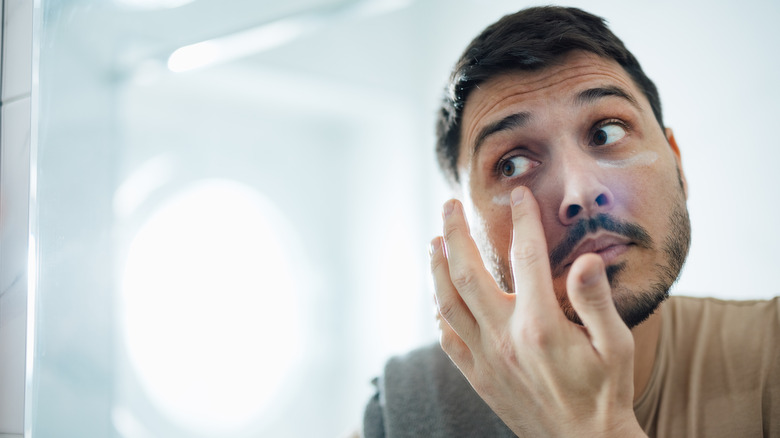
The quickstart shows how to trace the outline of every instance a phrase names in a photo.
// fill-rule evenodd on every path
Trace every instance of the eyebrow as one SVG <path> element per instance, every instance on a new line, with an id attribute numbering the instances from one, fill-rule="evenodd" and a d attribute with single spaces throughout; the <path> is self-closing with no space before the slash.
<path id="1" fill-rule="evenodd" d="M 474 144 L 472 155 L 476 155 L 481 145 L 483 144 L 487 137 L 503 131 L 507 131 L 523 127 L 528 123 L 531 118 L 531 113 L 527 112 L 518 112 L 510 115 L 494 123 L 487 126 L 480 130 Z"/>
<path id="2" fill-rule="evenodd" d="M 494 123 L 487 126 L 480 130 L 473 147 L 472 155 L 475 156 L 486 139 L 492 135 L 503 131 L 507 131 L 524 127 L 531 120 L 532 116 L 530 112 L 518 112 L 510 115 Z M 606 86 L 587 89 L 577 94 L 573 100 L 579 105 L 584 105 L 591 104 L 601 99 L 608 97 L 617 97 L 625 100 L 641 112 L 642 110 L 635 98 L 627 92 L 621 88 L 616 86 Z"/>
<path id="3" fill-rule="evenodd" d="M 641 109 L 636 99 L 627 92 L 621 88 L 616 86 L 606 86 L 604 87 L 598 87 L 585 90 L 579 93 L 575 98 L 575 102 L 580 105 L 591 104 L 598 100 L 607 97 L 616 97 L 624 99 L 637 109 L 641 111 Z"/>

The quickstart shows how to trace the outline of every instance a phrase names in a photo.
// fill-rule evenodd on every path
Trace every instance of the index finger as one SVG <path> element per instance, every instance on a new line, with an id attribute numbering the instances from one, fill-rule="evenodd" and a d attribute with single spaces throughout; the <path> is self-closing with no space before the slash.
<path id="1" fill-rule="evenodd" d="M 518 306 L 531 311 L 538 309 L 548 315 L 562 314 L 553 289 L 551 271 L 546 241 L 538 204 L 529 189 L 525 187 L 516 187 L 511 194 L 513 229 L 511 252 L 511 262 L 514 281 L 514 289 Z"/>

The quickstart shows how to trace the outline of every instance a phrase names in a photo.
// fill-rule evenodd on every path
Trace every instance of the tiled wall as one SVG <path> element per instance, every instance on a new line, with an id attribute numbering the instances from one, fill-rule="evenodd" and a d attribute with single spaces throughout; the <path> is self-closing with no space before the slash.
<path id="1" fill-rule="evenodd" d="M 2 142 L 0 146 L 0 438 L 23 436 L 24 427 L 25 352 L 27 317 L 27 267 L 29 185 L 30 177 L 31 97 L 33 0 L 2 0 L 2 54 L 0 138 Z"/>

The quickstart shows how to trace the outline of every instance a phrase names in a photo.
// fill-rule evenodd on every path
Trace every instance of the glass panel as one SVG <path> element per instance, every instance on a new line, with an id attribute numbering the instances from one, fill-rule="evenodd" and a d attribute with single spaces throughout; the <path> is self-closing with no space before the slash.
<path id="1" fill-rule="evenodd" d="M 31 230 L 37 274 L 31 280 L 35 301 L 32 388 L 27 394 L 27 425 L 35 437 L 338 436 L 357 426 L 374 377 L 388 356 L 435 339 L 425 248 L 439 228 L 439 209 L 446 193 L 434 162 L 432 125 L 443 80 L 469 40 L 489 22 L 522 6 L 513 0 L 486 2 L 433 0 L 37 0 L 39 66 L 31 104 L 34 113 Z M 729 298 L 766 297 L 776 292 L 777 203 L 771 203 L 777 148 L 767 148 L 767 130 L 778 112 L 777 59 L 767 44 L 778 39 L 779 2 L 752 1 L 749 7 L 708 2 L 632 5 L 612 0 L 573 2 L 607 18 L 657 84 L 664 101 L 666 122 L 675 129 L 689 186 L 694 239 L 690 258 L 678 287 L 684 292 Z M 739 62 L 723 62 L 723 53 L 739 53 Z M 724 207 L 723 200 L 739 200 L 738 208 Z"/>
<path id="2" fill-rule="evenodd" d="M 401 78 L 411 78 L 414 68 L 402 56 L 415 42 L 411 36 L 379 34 L 356 40 L 353 32 L 377 26 L 395 27 L 404 3 L 277 2 L 199 1 L 168 9 L 158 2 L 116 1 L 43 2 L 40 72 L 41 117 L 37 167 L 39 270 L 32 429 L 35 436 L 126 437 L 155 436 L 336 436 L 357 427 L 374 376 L 387 356 L 434 339 L 424 250 L 435 229 L 439 203 L 431 146 L 428 109 Z M 182 47 L 209 40 L 191 58 L 205 65 L 190 70 L 177 61 Z"/>

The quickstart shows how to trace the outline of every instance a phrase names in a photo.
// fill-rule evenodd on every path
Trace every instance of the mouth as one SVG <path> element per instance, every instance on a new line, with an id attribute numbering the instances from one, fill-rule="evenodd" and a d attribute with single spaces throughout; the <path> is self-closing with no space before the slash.
<path id="1" fill-rule="evenodd" d="M 585 238 L 565 260 L 563 266 L 564 270 L 568 269 L 579 256 L 588 253 L 594 253 L 600 256 L 606 266 L 614 264 L 618 258 L 628 251 L 631 247 L 637 245 L 625 237 L 609 234 Z"/>

